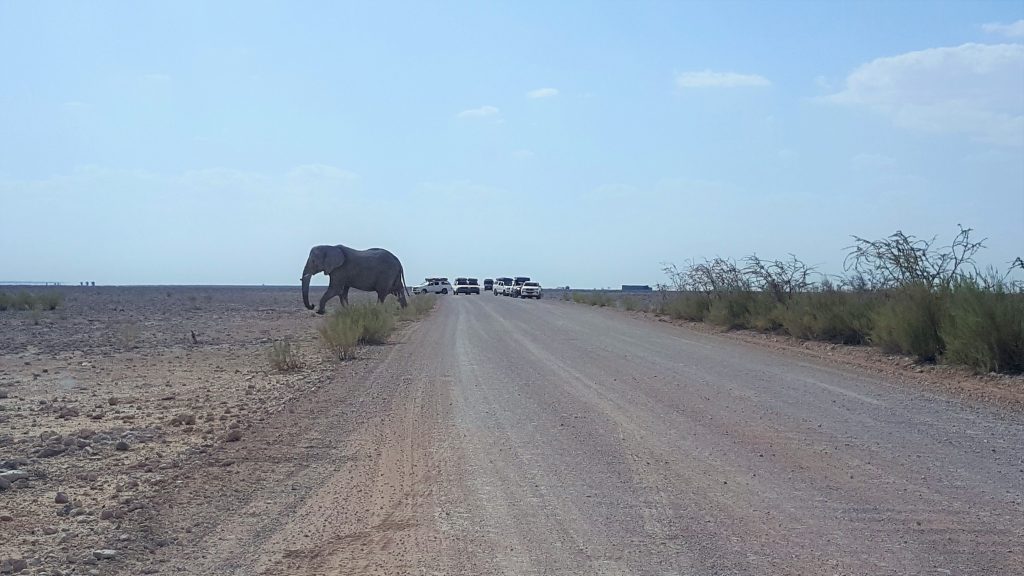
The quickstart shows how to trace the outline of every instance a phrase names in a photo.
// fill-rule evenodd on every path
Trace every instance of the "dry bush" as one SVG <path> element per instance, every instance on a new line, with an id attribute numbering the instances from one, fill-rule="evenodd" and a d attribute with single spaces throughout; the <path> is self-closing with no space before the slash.
<path id="1" fill-rule="evenodd" d="M 297 370 L 303 368 L 303 363 L 300 357 L 298 345 L 294 345 L 287 340 L 275 341 L 267 352 L 268 361 L 272 369 L 282 372 Z"/>

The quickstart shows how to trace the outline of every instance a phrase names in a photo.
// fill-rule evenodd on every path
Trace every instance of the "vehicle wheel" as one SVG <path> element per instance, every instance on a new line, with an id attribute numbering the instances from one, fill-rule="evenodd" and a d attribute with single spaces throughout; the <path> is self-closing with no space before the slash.
<path id="1" fill-rule="evenodd" d="M 446 295 L 448 292 L 449 291 L 445 288 L 444 287 L 441 291 L 441 293 Z"/>

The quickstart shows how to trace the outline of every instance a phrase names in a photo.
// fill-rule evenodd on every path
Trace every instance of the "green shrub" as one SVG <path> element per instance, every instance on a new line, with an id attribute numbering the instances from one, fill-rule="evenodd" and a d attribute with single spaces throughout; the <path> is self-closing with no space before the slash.
<path id="1" fill-rule="evenodd" d="M 274 342 L 272 346 L 267 353 L 269 363 L 274 370 L 285 372 L 295 370 L 302 368 L 303 364 L 299 356 L 299 346 L 293 345 L 287 340 Z"/>
<path id="2" fill-rule="evenodd" d="M 394 330 L 396 322 L 395 314 L 385 306 L 374 304 L 365 304 L 360 306 L 353 306 L 346 309 L 354 316 L 361 328 L 359 342 L 369 344 L 383 344 L 387 342 L 389 336 Z"/>
<path id="3" fill-rule="evenodd" d="M 325 319 L 318 329 L 322 340 L 329 351 L 341 359 L 350 359 L 355 357 L 355 348 L 359 341 L 362 331 L 362 326 L 353 315 L 344 312 L 349 308 L 341 308 Z"/>
<path id="4" fill-rule="evenodd" d="M 940 332 L 940 323 L 943 316 L 943 294 L 932 290 L 923 283 L 914 283 L 891 291 L 886 299 L 872 315 L 871 342 L 889 353 L 902 353 L 912 355 L 923 361 L 935 361 L 942 352 L 944 347 Z"/>
<path id="5" fill-rule="evenodd" d="M 871 332 L 872 324 L 872 313 L 876 302 L 868 294 L 827 290 L 820 292 L 796 294 L 785 307 L 780 307 L 777 311 L 777 316 L 783 329 L 792 336 L 803 339 L 818 340 L 854 345 L 866 343 Z"/>
<path id="6" fill-rule="evenodd" d="M 645 299 L 637 297 L 624 297 L 621 301 L 624 308 L 629 311 L 647 311 L 649 308 L 649 304 Z"/>
<path id="7" fill-rule="evenodd" d="M 659 312 L 667 315 L 674 319 L 681 319 L 696 322 L 703 322 L 707 316 L 710 306 L 710 299 L 706 296 L 702 294 L 686 294 L 667 299 L 659 306 Z"/>
<path id="8" fill-rule="evenodd" d="M 12 297 L 4 292 L 0 292 L 0 311 L 5 311 L 9 309 L 12 305 Z"/>
<path id="9" fill-rule="evenodd" d="M 750 327 L 750 315 L 753 298 L 750 293 L 738 292 L 734 293 L 724 294 L 719 298 L 713 299 L 706 317 L 706 321 L 729 329 L 738 329 Z"/>
<path id="10" fill-rule="evenodd" d="M 30 293 L 26 291 L 22 291 L 13 296 L 11 306 L 12 309 L 17 310 L 35 310 L 39 305 L 37 299 Z"/>
<path id="11" fill-rule="evenodd" d="M 1024 294 L 1007 291 L 1002 283 L 998 283 L 990 290 L 983 289 L 975 280 L 964 280 L 956 284 L 948 295 L 948 306 L 939 332 L 946 347 L 943 361 L 967 365 L 984 372 L 1024 372 Z"/>
<path id="12" fill-rule="evenodd" d="M 47 292 L 37 297 L 37 302 L 42 309 L 49 310 L 56 310 L 59 306 L 63 304 L 64 298 L 63 294 L 59 292 Z"/>

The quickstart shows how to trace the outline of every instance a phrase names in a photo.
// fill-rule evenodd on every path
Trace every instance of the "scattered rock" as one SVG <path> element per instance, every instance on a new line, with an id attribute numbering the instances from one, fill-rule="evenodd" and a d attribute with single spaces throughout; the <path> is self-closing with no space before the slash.
<path id="1" fill-rule="evenodd" d="M 10 488 L 11 486 L 11 481 L 6 479 L 7 478 L 0 478 L 0 490 L 6 490 Z"/>
<path id="2" fill-rule="evenodd" d="M 15 520 L 12 516 L 5 514 L 4 515 L 0 515 L 0 521 L 5 522 L 9 522 Z"/>
<path id="3" fill-rule="evenodd" d="M 110 397 L 108 401 L 108 405 L 115 406 L 119 404 L 119 399 L 116 397 Z"/>
<path id="4" fill-rule="evenodd" d="M 18 470 L 11 470 L 4 472 L 0 473 L 0 479 L 5 479 L 12 483 L 20 480 L 29 478 L 29 474 L 26 472 Z"/>
<path id="5" fill-rule="evenodd" d="M 239 441 L 242 437 L 241 431 L 234 429 L 228 432 L 223 438 L 223 442 L 234 442 Z"/>
<path id="6" fill-rule="evenodd" d="M 126 441 L 122 440 L 119 440 L 115 445 L 115 450 L 120 451 L 125 451 L 129 450 L 130 446 L 129 445 Z"/>
<path id="7" fill-rule="evenodd" d="M 73 417 L 77 417 L 80 414 L 78 410 L 72 407 L 64 407 L 59 413 L 58 417 L 64 419 Z"/>
<path id="8" fill-rule="evenodd" d="M 58 504 L 65 504 L 69 503 L 69 499 L 66 493 L 62 492 L 57 492 L 55 497 L 54 502 Z"/>
<path id="9" fill-rule="evenodd" d="M 60 455 L 66 451 L 65 447 L 48 446 L 48 447 L 42 449 L 36 453 L 36 456 L 40 458 L 48 458 Z"/>
<path id="10" fill-rule="evenodd" d="M 103 520 L 108 520 L 114 517 L 114 511 L 109 509 L 105 509 L 100 512 L 100 519 Z"/>
<path id="11" fill-rule="evenodd" d="M 53 535 L 57 533 L 58 531 L 56 527 L 51 526 L 47 526 L 42 529 L 43 534 L 48 535 Z"/>
<path id="12" fill-rule="evenodd" d="M 117 557 L 117 551 L 110 549 L 102 549 L 93 551 L 93 556 L 98 560 L 111 560 Z"/>

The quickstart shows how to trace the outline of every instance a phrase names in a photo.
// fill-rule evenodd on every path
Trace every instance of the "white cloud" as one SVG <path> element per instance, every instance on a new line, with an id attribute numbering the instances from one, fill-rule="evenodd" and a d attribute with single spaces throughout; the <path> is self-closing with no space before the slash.
<path id="1" fill-rule="evenodd" d="M 554 97 L 560 94 L 558 90 L 554 88 L 542 88 L 534 90 L 527 93 L 526 96 L 531 99 L 538 99 Z"/>
<path id="2" fill-rule="evenodd" d="M 485 105 L 480 107 L 461 111 L 457 115 L 458 118 L 481 118 L 497 116 L 501 111 L 496 107 L 488 105 Z"/>
<path id="3" fill-rule="evenodd" d="M 1024 44 L 1003 44 L 997 45 L 965 44 L 957 47 L 934 48 L 877 59 L 860 66 L 847 77 L 844 90 L 824 98 L 828 102 L 867 108 L 888 117 L 898 126 L 929 133 L 963 134 L 977 141 L 994 144 L 1019 146 L 1024 145 L 1024 60 Z"/>
<path id="4" fill-rule="evenodd" d="M 706 69 L 706 71 L 678 73 L 675 78 L 676 86 L 681 89 L 696 88 L 709 88 L 760 87 L 771 86 L 770 81 L 765 77 L 754 74 L 741 74 L 730 72 L 714 72 Z"/>
<path id="5" fill-rule="evenodd" d="M 982 25 L 982 29 L 988 33 L 1014 38 L 1024 37 L 1024 18 L 1010 24 L 993 23 L 989 23 Z"/>

